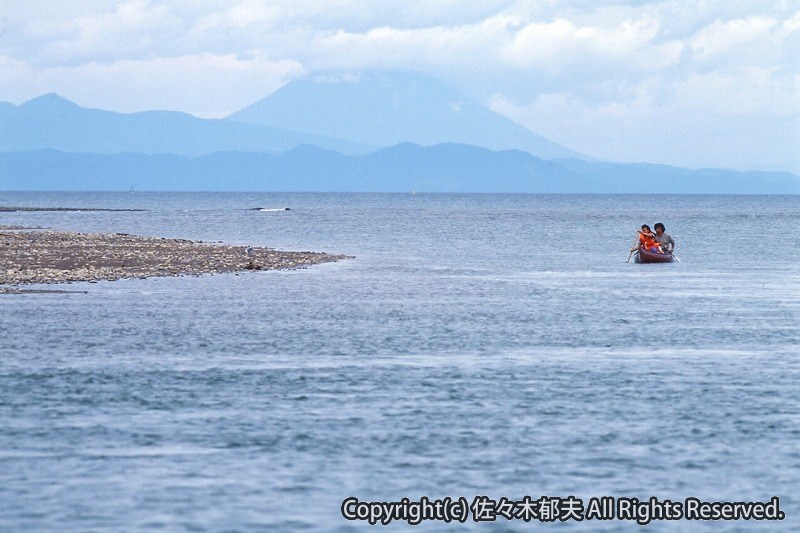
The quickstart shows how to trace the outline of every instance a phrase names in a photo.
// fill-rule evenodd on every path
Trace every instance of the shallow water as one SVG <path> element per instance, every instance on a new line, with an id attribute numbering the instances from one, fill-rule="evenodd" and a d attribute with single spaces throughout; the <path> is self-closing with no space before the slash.
<path id="1" fill-rule="evenodd" d="M 779 523 L 653 522 L 648 528 L 734 529 L 744 527 L 791 530 L 800 528 L 800 416 L 800 320 L 800 254 L 791 244 L 800 220 L 799 197 L 656 196 L 647 207 L 634 196 L 59 193 L 1 193 L 2 205 L 143 208 L 143 212 L 72 212 L 0 213 L 0 223 L 85 231 L 120 232 L 351 254 L 357 259 L 303 270 L 71 285 L 89 293 L 0 296 L 0 530 L 181 529 L 351 530 L 369 526 L 342 518 L 340 504 L 348 495 L 371 501 L 487 495 L 491 497 L 591 496 L 758 501 L 778 496 L 787 519 Z M 637 226 L 662 220 L 678 244 L 679 263 L 643 266 L 625 262 Z M 475 530 L 521 529 L 538 525 L 502 519 L 496 524 L 467 522 Z M 629 530 L 631 522 L 562 523 L 584 530 Z M 423 530 L 451 530 L 455 526 L 430 521 Z"/>

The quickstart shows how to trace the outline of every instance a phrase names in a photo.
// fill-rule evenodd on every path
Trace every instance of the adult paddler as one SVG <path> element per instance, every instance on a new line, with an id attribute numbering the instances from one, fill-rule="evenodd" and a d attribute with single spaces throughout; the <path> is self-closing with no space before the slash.
<path id="1" fill-rule="evenodd" d="M 663 223 L 659 222 L 654 225 L 655 232 L 654 239 L 661 247 L 665 253 L 672 254 L 675 247 L 675 243 L 671 236 L 665 232 L 665 227 Z"/>

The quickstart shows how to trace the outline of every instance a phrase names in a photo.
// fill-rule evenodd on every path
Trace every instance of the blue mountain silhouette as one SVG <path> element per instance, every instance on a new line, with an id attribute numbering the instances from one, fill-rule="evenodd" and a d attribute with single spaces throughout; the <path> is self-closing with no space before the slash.
<path id="1" fill-rule="evenodd" d="M 158 153 L 170 153 L 178 155 L 195 156 L 219 151 L 236 150 L 260 152 L 282 152 L 301 144 L 312 144 L 346 153 L 364 153 L 375 148 L 356 143 L 279 128 L 214 119 L 201 119 L 185 113 L 166 111 L 149 111 L 129 114 L 84 108 L 55 94 L 46 94 L 17 106 L 9 103 L 0 103 L 0 151 L 25 151 L 43 149 L 55 149 L 72 152 L 117 153 L 121 152 Z"/>
<path id="2" fill-rule="evenodd" d="M 525 151 L 543 159 L 562 157 L 589 158 L 541 136 L 476 102 L 437 80 L 421 75 L 404 72 L 363 72 L 356 75 L 336 74 L 312 76 L 291 82 L 265 98 L 227 117 L 234 120 L 316 133 L 366 144 L 389 146 L 404 142 L 428 145 L 447 143 L 464 143 L 496 150 L 513 149 Z"/>
<path id="3" fill-rule="evenodd" d="M 416 192 L 579 193 L 715 193 L 800 194 L 800 177 L 789 173 L 769 172 L 740 172 L 714 169 L 690 170 L 660 165 L 594 163 L 571 159 L 545 161 L 526 152 L 513 150 L 495 151 L 468 145 L 444 144 L 424 147 L 408 142 L 360 156 L 346 155 L 314 146 L 302 145 L 281 154 L 221 152 L 195 157 L 160 154 L 112 154 L 68 153 L 52 150 L 0 153 L 0 190 L 122 190 L 229 191 Z"/>
<path id="4" fill-rule="evenodd" d="M 201 119 L 184 113 L 159 111 L 126 114 L 85 108 L 51 93 L 19 105 L 0 103 L 0 189 L 67 190 L 153 190 L 306 191 L 531 192 L 584 193 L 723 193 L 800 194 L 800 176 L 783 172 L 740 172 L 717 169 L 693 170 L 654 164 L 623 164 L 592 161 L 535 134 L 427 77 L 396 73 L 368 73 L 354 79 L 311 78 L 294 82 L 254 105 L 221 120 Z"/>

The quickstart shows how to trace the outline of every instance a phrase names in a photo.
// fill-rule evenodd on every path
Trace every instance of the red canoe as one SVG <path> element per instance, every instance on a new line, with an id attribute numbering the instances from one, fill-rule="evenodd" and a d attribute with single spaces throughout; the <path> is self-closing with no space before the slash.
<path id="1" fill-rule="evenodd" d="M 635 263 L 669 263 L 673 261 L 673 255 L 666 253 L 658 253 L 645 250 L 640 248 L 636 253 L 635 258 Z"/>

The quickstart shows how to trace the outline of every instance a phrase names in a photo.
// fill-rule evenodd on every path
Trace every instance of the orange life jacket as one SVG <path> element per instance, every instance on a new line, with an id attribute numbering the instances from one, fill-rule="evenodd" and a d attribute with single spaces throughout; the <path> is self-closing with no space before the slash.
<path id="1" fill-rule="evenodd" d="M 658 247 L 658 244 L 653 237 L 645 234 L 639 233 L 639 239 L 640 245 L 644 247 L 645 249 L 649 250 L 654 247 Z"/>

